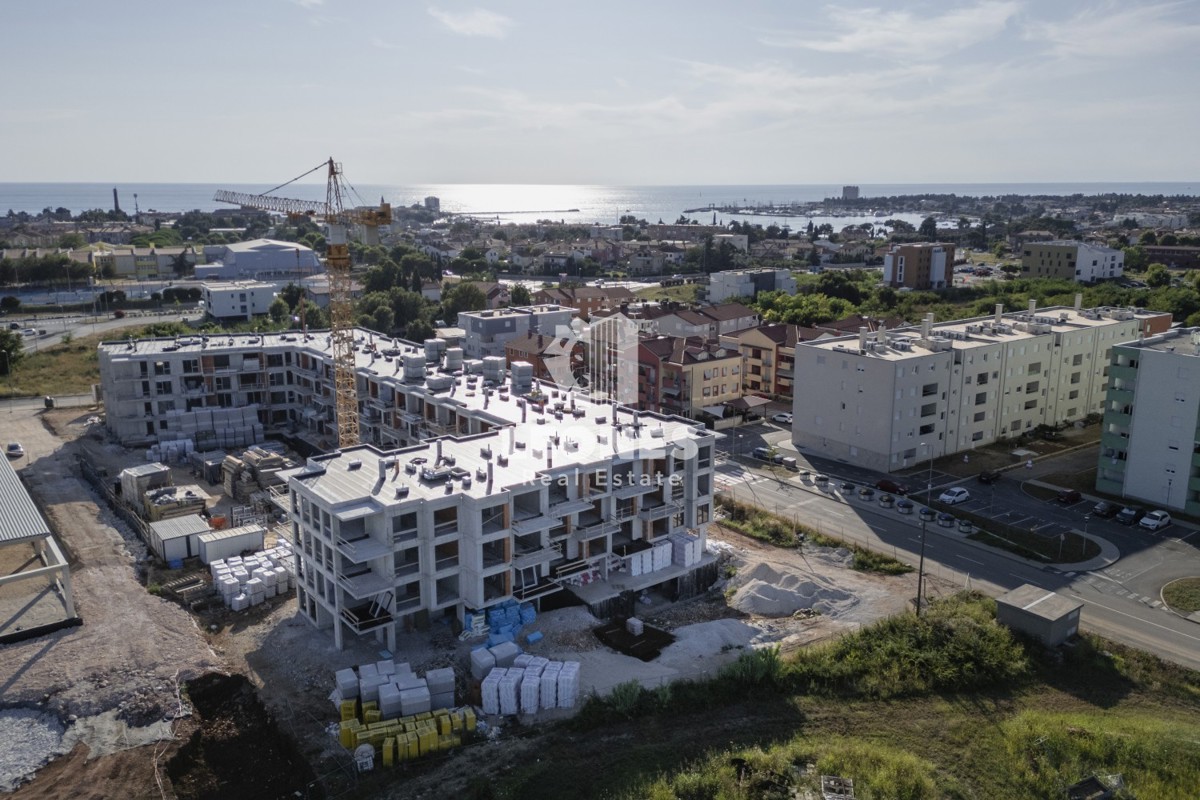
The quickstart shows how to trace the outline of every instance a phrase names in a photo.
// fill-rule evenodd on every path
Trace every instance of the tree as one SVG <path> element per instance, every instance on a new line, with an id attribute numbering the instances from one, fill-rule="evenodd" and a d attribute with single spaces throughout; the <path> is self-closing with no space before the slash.
<path id="1" fill-rule="evenodd" d="M 483 292 L 476 285 L 469 283 L 458 283 L 442 294 L 443 319 L 450 320 L 455 319 L 459 312 L 481 310 L 487 308 L 487 299 Z"/>
<path id="2" fill-rule="evenodd" d="M 304 295 L 304 289 L 294 283 L 290 283 L 279 292 L 278 297 L 282 298 L 288 305 L 289 310 L 294 310 Z"/>
<path id="3" fill-rule="evenodd" d="M 1164 264 L 1158 263 L 1149 264 L 1145 277 L 1145 282 L 1149 287 L 1158 288 L 1164 287 L 1169 285 L 1171 281 L 1171 276 L 1169 270 Z"/>
<path id="4" fill-rule="evenodd" d="M 1123 249 L 1124 261 L 1124 266 L 1126 270 L 1137 272 L 1144 270 L 1147 266 L 1147 261 L 1144 252 L 1140 246 L 1132 246 Z"/>
<path id="5" fill-rule="evenodd" d="M 392 333 L 395 319 L 392 309 L 388 306 L 384 305 L 377 308 L 372 316 L 372 328 L 381 333 L 387 335 Z"/>
<path id="6" fill-rule="evenodd" d="M 286 300 L 281 296 L 277 296 L 274 300 L 269 308 L 268 313 L 273 322 L 278 323 L 282 323 L 287 320 L 291 312 L 291 308 Z"/>
<path id="7" fill-rule="evenodd" d="M 510 289 L 510 305 L 517 306 L 527 306 L 531 304 L 531 295 L 527 287 L 521 284 L 517 284 Z"/>
<path id="8" fill-rule="evenodd" d="M 6 329 L 0 329 L 0 352 L 6 354 L 0 361 L 0 375 L 8 376 L 20 362 L 24 355 L 24 344 L 23 339 L 19 332 Z"/>
<path id="9" fill-rule="evenodd" d="M 187 256 L 186 250 L 177 254 L 171 258 L 171 267 L 176 277 L 183 277 L 188 274 L 192 266 Z"/>
<path id="10" fill-rule="evenodd" d="M 71 232 L 62 235 L 59 239 L 58 245 L 60 248 L 74 250 L 85 247 L 87 243 L 86 239 L 81 233 L 75 232 Z"/>
<path id="11" fill-rule="evenodd" d="M 936 219 L 930 215 L 923 220 L 918 230 L 919 236 L 927 242 L 936 242 L 938 237 Z"/>
<path id="12" fill-rule="evenodd" d="M 0 309 L 6 312 L 11 312 L 17 310 L 21 305 L 19 298 L 12 296 L 5 296 L 0 299 Z"/>
<path id="13" fill-rule="evenodd" d="M 419 342 L 434 337 L 436 332 L 432 325 L 427 321 L 423 319 L 419 319 L 408 323 L 406 327 L 406 337 L 410 340 Z"/>

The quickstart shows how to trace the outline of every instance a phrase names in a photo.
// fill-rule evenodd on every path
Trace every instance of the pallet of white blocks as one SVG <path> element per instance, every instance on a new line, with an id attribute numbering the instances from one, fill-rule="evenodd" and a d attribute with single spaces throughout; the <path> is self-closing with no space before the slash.
<path id="1" fill-rule="evenodd" d="M 673 546 L 669 540 L 665 539 L 655 543 L 652 549 L 653 571 L 657 572 L 671 566 L 673 555 Z"/>
<path id="2" fill-rule="evenodd" d="M 470 652 L 471 675 L 474 680 L 483 680 L 496 665 L 496 659 L 492 652 L 485 647 L 481 647 Z"/>
<path id="3" fill-rule="evenodd" d="M 520 689 L 523 681 L 524 673 L 523 668 L 509 668 L 501 680 L 499 688 L 500 713 L 504 715 L 517 715 L 520 710 Z"/>
<path id="4" fill-rule="evenodd" d="M 526 668 L 520 687 L 520 709 L 523 714 L 535 714 L 539 709 L 540 681 L 540 673 L 531 668 Z"/>
<path id="5" fill-rule="evenodd" d="M 481 682 L 481 694 L 483 710 L 485 714 L 495 715 L 500 714 L 499 686 L 507 673 L 507 668 L 493 668 Z"/>
<path id="6" fill-rule="evenodd" d="M 347 668 L 335 671 L 335 680 L 338 691 L 343 700 L 356 699 L 359 695 L 359 680 L 353 668 Z"/>
<path id="7" fill-rule="evenodd" d="M 681 566 L 693 566 L 701 560 L 703 554 L 699 537 L 688 534 L 678 533 L 670 535 L 670 540 L 672 547 L 672 563 Z"/>
<path id="8" fill-rule="evenodd" d="M 431 696 L 431 710 L 438 709 L 448 709 L 454 707 L 454 697 L 455 679 L 453 667 L 426 671 L 425 679 Z"/>
<path id="9" fill-rule="evenodd" d="M 633 636 L 642 636 L 644 632 L 644 625 L 643 621 L 635 617 L 631 617 L 626 620 L 625 626 L 628 633 Z"/>
<path id="10" fill-rule="evenodd" d="M 541 674 L 539 700 L 543 708 L 549 709 L 557 707 L 558 698 L 557 687 L 560 674 L 563 665 L 562 662 L 549 661 Z"/>
<path id="11" fill-rule="evenodd" d="M 580 663 L 576 661 L 563 662 L 559 675 L 557 690 L 558 708 L 570 708 L 575 706 L 577 702 L 579 689 L 579 675 Z"/>

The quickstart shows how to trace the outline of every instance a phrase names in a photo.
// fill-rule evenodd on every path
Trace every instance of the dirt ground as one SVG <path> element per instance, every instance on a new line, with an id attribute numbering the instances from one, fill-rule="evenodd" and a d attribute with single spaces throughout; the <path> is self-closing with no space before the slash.
<path id="1" fill-rule="evenodd" d="M 61 719 L 93 717 L 109 710 L 134 727 L 172 718 L 183 703 L 173 740 L 120 750 L 121 731 L 102 730 L 42 770 L 13 797 L 212 797 L 229 765 L 254 771 L 256 756 L 304 778 L 304 786 L 290 785 L 287 793 L 321 787 L 330 795 L 348 791 L 398 797 L 453 797 L 465 792 L 469 775 L 503 770 L 532 751 L 544 729 L 528 720 L 491 720 L 500 735 L 483 745 L 360 785 L 330 728 L 336 717 L 329 699 L 335 670 L 388 657 L 377 640 L 347 637 L 345 651 L 335 651 L 330 633 L 316 630 L 298 615 L 293 593 L 236 615 L 224 610 L 193 616 L 171 602 L 148 594 L 137 576 L 146 559 L 144 547 L 102 506 L 72 468 L 77 438 L 95 434 L 85 422 L 92 412 L 61 410 L 13 417 L 10 438 L 24 443 L 30 464 L 20 463 L 68 550 L 82 626 L 0 649 L 0 707 L 24 706 L 49 710 Z M 916 574 L 892 578 L 853 572 L 838 551 L 783 551 L 712 525 L 710 537 L 739 574 L 768 561 L 777 572 L 828 579 L 858 599 L 832 613 L 813 616 L 759 616 L 732 608 L 727 600 L 740 585 L 737 577 L 700 597 L 674 605 L 655 597 L 640 614 L 648 623 L 673 631 L 679 638 L 645 674 L 636 671 L 641 662 L 609 651 L 590 632 L 595 620 L 578 606 L 544 614 L 525 632 L 540 631 L 546 637 L 528 652 L 560 659 L 575 658 L 584 663 L 581 697 L 633 678 L 650 685 L 679 677 L 704 677 L 748 647 L 779 643 L 785 651 L 823 640 L 904 609 L 915 592 Z M 408 661 L 418 673 L 447 665 L 462 668 L 472 643 L 459 641 L 445 624 L 401 635 L 394 659 Z M 214 672 L 234 676 L 220 702 L 191 704 L 176 694 L 176 683 Z M 138 459 L 94 438 L 85 447 L 130 464 Z M 295 767 L 291 745 L 313 773 Z M 266 759 L 261 748 L 272 741 L 277 745 Z M 931 593 L 954 590 L 931 582 Z M 254 744 L 236 733 L 250 729 Z M 460 697 L 471 688 L 460 678 Z"/>

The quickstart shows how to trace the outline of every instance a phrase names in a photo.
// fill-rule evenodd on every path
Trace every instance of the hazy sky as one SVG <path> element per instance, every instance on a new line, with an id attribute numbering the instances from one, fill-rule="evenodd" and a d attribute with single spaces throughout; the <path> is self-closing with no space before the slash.
<path id="1" fill-rule="evenodd" d="M 1200 104 L 1200 3 L 1073 0 L 777 2 L 515 0 L 482 4 L 393 0 L 11 1 L 4 3 L 3 92 L 0 101 L 0 181 L 126 181 L 282 183 L 331 155 L 343 162 L 348 179 L 359 184 L 467 183 L 746 184 L 1037 181 L 1195 180 L 1200 177 L 1197 154 Z"/>

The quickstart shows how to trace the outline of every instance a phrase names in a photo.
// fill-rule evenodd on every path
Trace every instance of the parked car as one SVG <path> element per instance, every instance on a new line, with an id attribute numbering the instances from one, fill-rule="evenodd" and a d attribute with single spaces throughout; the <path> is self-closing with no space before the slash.
<path id="1" fill-rule="evenodd" d="M 1002 477 L 1002 473 L 997 470 L 988 470 L 982 472 L 977 476 L 977 480 L 981 483 L 990 485 L 998 480 Z"/>
<path id="2" fill-rule="evenodd" d="M 877 481 L 875 488 L 888 493 L 896 495 L 904 496 L 908 494 L 909 490 L 907 486 L 886 478 Z"/>
<path id="3" fill-rule="evenodd" d="M 772 420 L 777 423 L 786 424 L 792 424 L 793 420 L 793 415 L 789 413 L 778 413 L 772 416 Z"/>
<path id="4" fill-rule="evenodd" d="M 1156 531 L 1171 525 L 1171 518 L 1168 512 L 1161 510 L 1155 510 L 1146 514 L 1139 522 L 1139 526 L 1147 530 Z"/>
<path id="5" fill-rule="evenodd" d="M 943 492 L 939 497 L 939 501 L 948 505 L 953 505 L 965 502 L 970 499 L 970 494 L 968 490 L 962 487 L 953 487 Z"/>
<path id="6" fill-rule="evenodd" d="M 1115 517 L 1115 521 L 1121 524 L 1127 525 L 1131 525 L 1140 521 L 1145 514 L 1145 510 L 1134 506 L 1125 506 Z"/>
<path id="7" fill-rule="evenodd" d="M 25 455 L 25 452 L 22 445 L 17 442 L 9 442 L 6 449 L 6 454 L 8 458 L 13 459 L 19 458 Z"/>
<path id="8" fill-rule="evenodd" d="M 760 446 L 753 449 L 752 456 L 755 458 L 766 461 L 771 461 L 772 459 L 771 453 L 769 448 Z"/>
<path id="9" fill-rule="evenodd" d="M 1082 501 L 1082 495 L 1078 490 L 1068 489 L 1064 489 L 1059 492 L 1056 499 L 1060 503 L 1064 505 L 1073 505 Z"/>
<path id="10" fill-rule="evenodd" d="M 1093 507 L 1091 514 L 1097 517 L 1105 519 L 1110 519 L 1116 516 L 1121 510 L 1119 506 L 1102 500 Z"/>

